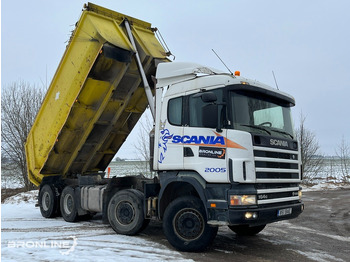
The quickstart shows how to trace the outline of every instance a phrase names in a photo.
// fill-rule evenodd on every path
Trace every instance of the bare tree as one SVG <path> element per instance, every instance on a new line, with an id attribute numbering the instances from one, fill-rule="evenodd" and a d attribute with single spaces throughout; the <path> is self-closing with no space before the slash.
<path id="1" fill-rule="evenodd" d="M 137 141 L 134 145 L 138 158 L 139 158 L 144 161 L 144 165 L 138 166 L 137 168 L 144 173 L 144 175 L 151 177 L 153 176 L 152 172 L 151 172 L 149 163 L 150 161 L 150 145 L 149 134 L 153 126 L 152 117 L 150 114 L 150 110 L 147 109 L 141 118 L 139 122 L 140 127 L 138 135 Z"/>
<path id="2" fill-rule="evenodd" d="M 312 131 L 308 130 L 305 126 L 306 117 L 301 113 L 300 116 L 300 122 L 295 132 L 300 146 L 301 152 L 301 157 L 303 177 L 303 183 L 307 184 L 311 184 L 317 175 L 322 171 L 323 167 L 323 157 L 321 156 L 320 149 L 316 136 Z"/>
<path id="3" fill-rule="evenodd" d="M 143 159 L 141 160 L 149 161 L 150 157 L 149 133 L 151 130 L 153 126 L 151 119 L 151 117 L 148 111 L 150 110 L 147 110 L 141 118 L 139 122 L 140 128 L 139 134 L 138 135 L 138 139 L 136 143 L 134 143 L 135 148 L 137 152 L 139 158 Z"/>
<path id="4" fill-rule="evenodd" d="M 326 162 L 328 163 L 324 166 L 327 166 L 328 170 L 326 171 L 327 173 L 327 181 L 334 179 L 336 179 L 335 173 L 336 171 L 336 160 L 334 156 L 329 156 L 331 157 L 327 157 Z"/>
<path id="5" fill-rule="evenodd" d="M 343 135 L 341 142 L 338 146 L 336 153 L 340 160 L 341 164 L 341 170 L 342 174 L 341 177 L 343 182 L 345 183 L 350 182 L 350 148 L 349 144 L 346 143 L 344 136 Z"/>
<path id="6" fill-rule="evenodd" d="M 1 136 L 2 144 L 1 142 L 2 157 L 6 158 L 12 167 L 10 172 L 13 172 L 12 176 L 17 177 L 27 190 L 33 189 L 33 186 L 28 179 L 25 151 L 25 142 L 40 106 L 44 96 L 44 92 L 43 88 L 39 88 L 22 81 L 18 81 L 6 86 L 2 89 L 1 102 Z"/>

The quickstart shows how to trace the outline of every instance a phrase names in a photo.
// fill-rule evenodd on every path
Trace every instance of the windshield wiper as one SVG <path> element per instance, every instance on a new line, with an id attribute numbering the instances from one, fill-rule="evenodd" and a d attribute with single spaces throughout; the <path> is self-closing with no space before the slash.
<path id="1" fill-rule="evenodd" d="M 289 136 L 293 139 L 294 139 L 293 135 L 292 135 L 289 133 L 281 130 L 275 129 L 271 129 L 272 131 L 284 134 Z"/>
<path id="2" fill-rule="evenodd" d="M 242 126 L 251 127 L 257 129 L 262 130 L 266 132 L 270 135 L 272 134 L 268 131 L 268 130 L 261 126 L 252 125 L 244 124 L 239 124 Z"/>

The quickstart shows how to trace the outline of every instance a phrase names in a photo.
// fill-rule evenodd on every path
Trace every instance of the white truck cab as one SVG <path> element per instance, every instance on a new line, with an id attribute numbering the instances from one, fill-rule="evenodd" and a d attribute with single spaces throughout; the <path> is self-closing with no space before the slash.
<path id="1" fill-rule="evenodd" d="M 286 215 L 298 216 L 303 208 L 300 200 L 301 194 L 299 186 L 301 179 L 298 145 L 294 134 L 290 109 L 295 105 L 294 97 L 263 84 L 237 75 L 229 74 L 197 64 L 172 62 L 158 65 L 157 71 L 155 133 L 153 169 L 159 171 L 162 188 L 172 183 L 176 183 L 190 178 L 203 188 L 202 200 L 209 207 L 208 220 L 211 225 L 231 225 L 240 224 L 259 225 L 275 221 Z"/>

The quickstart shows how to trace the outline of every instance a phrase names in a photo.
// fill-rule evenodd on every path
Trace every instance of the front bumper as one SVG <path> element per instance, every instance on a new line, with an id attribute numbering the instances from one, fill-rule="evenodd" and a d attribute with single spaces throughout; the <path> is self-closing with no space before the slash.
<path id="1" fill-rule="evenodd" d="M 266 224 L 275 222 L 283 220 L 292 219 L 297 217 L 303 212 L 304 208 L 304 204 L 301 202 L 298 203 L 285 205 L 282 204 L 277 206 L 270 207 L 242 208 L 230 208 L 227 210 L 208 208 L 208 223 L 212 225 L 249 225 L 254 226 Z M 283 210 L 291 208 L 291 212 L 290 214 L 278 216 L 279 210 Z M 251 218 L 247 219 L 246 214 L 247 212 L 256 213 L 256 218 Z"/>

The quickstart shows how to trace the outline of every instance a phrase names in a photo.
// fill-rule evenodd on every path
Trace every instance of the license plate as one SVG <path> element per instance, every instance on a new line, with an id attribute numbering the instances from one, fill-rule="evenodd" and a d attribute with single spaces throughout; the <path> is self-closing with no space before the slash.
<path id="1" fill-rule="evenodd" d="M 280 217 L 280 216 L 284 216 L 292 214 L 292 208 L 284 208 L 286 209 L 282 209 L 278 210 L 277 216 Z"/>

